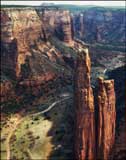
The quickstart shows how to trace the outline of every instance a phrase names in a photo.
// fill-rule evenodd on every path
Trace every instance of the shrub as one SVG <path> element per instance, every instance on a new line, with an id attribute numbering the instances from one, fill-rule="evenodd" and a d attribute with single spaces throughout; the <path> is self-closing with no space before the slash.
<path id="1" fill-rule="evenodd" d="M 75 51 L 71 48 L 65 45 L 65 44 L 55 37 L 51 37 L 50 40 L 51 44 L 55 46 L 64 56 L 68 54 L 68 52 L 71 56 L 72 57 L 75 59 L 77 55 Z"/>

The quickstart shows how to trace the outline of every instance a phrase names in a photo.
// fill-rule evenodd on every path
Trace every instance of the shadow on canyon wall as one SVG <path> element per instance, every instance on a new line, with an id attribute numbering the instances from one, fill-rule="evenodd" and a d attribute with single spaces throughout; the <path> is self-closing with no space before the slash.
<path id="1" fill-rule="evenodd" d="M 66 160 L 74 160 L 74 123 L 75 119 L 74 110 L 74 98 L 72 98 L 60 103 L 56 105 L 50 113 L 45 114 L 45 117 L 53 122 L 53 126 L 52 127 L 48 133 L 48 136 L 53 136 L 51 143 L 54 145 L 53 150 L 48 158 L 50 159 L 48 160 L 57 160 L 61 159 Z M 124 66 L 113 70 L 107 73 L 109 79 L 113 79 L 115 80 L 115 84 L 116 100 L 116 109 L 117 113 L 116 124 L 116 134 L 115 143 L 111 152 L 110 151 L 110 156 L 112 160 L 118 159 L 122 159 L 126 158 L 126 148 L 125 143 L 126 145 L 125 139 L 126 127 L 126 121 L 125 116 L 126 118 L 126 114 L 124 111 L 126 108 L 125 103 L 124 105 L 125 99 L 125 90 L 126 88 L 124 88 L 126 80 L 126 73 L 125 66 Z M 97 116 L 98 111 L 97 106 L 97 89 L 98 88 L 94 89 L 95 106 L 95 110 L 96 124 L 98 121 Z M 96 130 L 96 140 L 97 138 L 97 128 Z"/>
<path id="2" fill-rule="evenodd" d="M 73 98 L 71 98 L 69 99 L 64 101 L 57 105 L 52 109 L 51 114 L 49 113 L 46 114 L 45 117 L 53 121 L 53 125 L 49 132 L 48 131 L 48 136 L 52 136 L 53 137 L 51 143 L 54 145 L 53 150 L 48 158 L 50 160 L 57 160 L 61 159 L 65 160 L 68 159 L 72 160 L 74 159 L 73 152 L 74 132 L 74 119 L 73 102 Z"/>
<path id="3" fill-rule="evenodd" d="M 112 79 L 114 79 L 115 83 L 116 102 L 116 132 L 115 143 L 113 147 L 112 154 L 112 159 L 115 160 L 121 160 L 126 159 L 126 111 L 125 113 L 126 109 L 126 66 L 122 66 L 108 73 L 108 77 Z"/>

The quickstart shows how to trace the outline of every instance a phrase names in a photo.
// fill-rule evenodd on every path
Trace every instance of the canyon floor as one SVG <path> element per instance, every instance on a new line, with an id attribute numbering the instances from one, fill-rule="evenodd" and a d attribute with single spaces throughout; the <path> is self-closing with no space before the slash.
<path id="1" fill-rule="evenodd" d="M 97 107 L 98 89 L 98 83 L 97 79 L 101 76 L 105 79 L 114 79 L 115 83 L 117 120 L 116 135 L 116 141 L 114 151 L 114 156 L 121 155 L 125 152 L 125 147 L 120 151 L 120 146 L 124 144 L 125 124 L 124 117 L 122 117 L 125 109 L 124 103 L 125 99 L 124 97 L 125 89 L 126 71 L 124 66 L 126 56 L 124 43 L 125 21 L 125 11 L 118 10 L 116 15 L 114 11 L 97 7 L 86 12 L 80 12 L 84 8 L 71 8 L 71 12 L 55 7 L 48 8 L 42 7 L 18 8 L 14 7 L 14 8 L 3 7 L 1 19 L 2 25 L 1 42 L 2 54 L 2 71 L 1 80 L 2 92 L 1 96 L 3 100 L 1 106 L 2 110 L 1 117 L 1 159 L 4 160 L 58 160 L 74 160 L 75 151 L 73 147 L 76 138 L 75 131 L 75 121 L 76 117 L 75 110 L 75 85 L 77 78 L 79 84 L 87 84 L 92 87 L 95 100 L 96 100 L 94 106 Z M 91 67 L 87 70 L 91 69 L 91 86 L 89 82 L 90 78 L 85 78 L 86 73 L 81 77 L 77 76 L 76 75 L 75 63 L 76 65 L 78 55 L 83 48 L 84 52 L 88 52 L 89 47 L 89 55 L 91 58 Z M 85 77 L 84 81 L 80 81 L 82 77 Z M 84 66 L 81 73 L 87 68 Z M 78 144 L 79 148 L 81 148 L 81 144 Z M 82 97 L 82 103 L 84 100 Z"/>
<path id="2" fill-rule="evenodd" d="M 37 104 L 37 106 L 36 107 L 31 105 L 29 110 L 28 112 L 24 110 L 24 109 L 17 113 L 11 113 L 0 123 L 2 123 L 1 138 L 2 142 L 1 147 L 1 158 L 4 159 L 23 159 L 48 159 L 48 158 L 52 159 L 56 159 L 57 153 L 58 151 L 60 155 L 57 156 L 61 159 L 65 159 L 65 156 L 67 156 L 72 153 L 72 149 L 70 145 L 71 134 L 71 127 L 69 127 L 69 123 L 66 121 L 70 121 L 69 120 L 68 116 L 71 116 L 71 95 L 70 93 L 63 93 L 58 100 L 56 97 L 48 97 L 48 102 L 47 100 L 46 105 L 49 106 L 45 109 L 44 109 L 42 104 Z M 36 102 L 41 102 L 41 96 L 40 99 L 36 100 Z"/>
<path id="3" fill-rule="evenodd" d="M 25 106 L 19 111 L 17 112 L 6 111 L 6 115 L 1 122 L 1 156 L 2 160 L 6 160 L 13 159 L 13 160 L 20 159 L 24 160 L 31 159 L 52 159 L 67 159 L 73 155 L 73 123 L 73 107 L 72 103 L 73 99 L 72 97 L 73 91 L 70 92 L 69 90 L 65 89 L 66 91 L 59 94 L 54 94 L 50 96 L 43 102 L 43 97 L 36 98 L 31 105 Z M 124 63 L 125 54 L 120 52 L 107 52 L 106 50 L 102 50 L 102 55 L 99 55 L 101 50 L 95 49 L 97 50 L 91 48 L 92 68 L 92 85 L 96 86 L 96 81 L 97 77 L 101 75 L 106 77 L 106 72 L 123 65 Z M 116 147 L 115 156 L 118 152 L 118 148 L 120 147 L 118 137 L 115 146 Z M 123 128 L 124 124 L 123 122 L 120 128 Z"/>
<path id="4" fill-rule="evenodd" d="M 33 159 L 42 160 L 40 159 L 49 160 L 47 159 L 53 160 L 72 159 L 73 153 L 73 131 L 74 125 L 73 127 L 74 114 L 73 109 L 74 111 L 73 102 L 73 90 L 70 91 L 68 88 L 73 86 L 65 86 L 64 89 L 60 93 L 52 94 L 43 101 L 43 97 L 35 98 L 33 102 L 28 105 L 24 106 L 20 111 L 13 112 L 8 108 L 4 117 L 1 122 L 1 156 L 2 160 L 7 160 L 14 159 L 12 160 L 23 159 L 21 160 Z M 125 63 L 125 53 L 116 51 L 114 52 L 109 52 L 105 50 L 98 49 L 91 47 L 90 49 L 90 53 L 92 61 L 92 86 L 97 86 L 97 76 L 103 76 L 107 78 L 107 72 L 112 70 L 121 66 Z M 115 146 L 115 151 L 114 155 L 118 154 L 120 146 L 123 140 L 117 135 L 116 139 L 117 139 Z M 121 123 L 120 128 L 124 128 L 125 123 Z M 126 133 L 124 131 L 122 132 L 118 134 Z"/>

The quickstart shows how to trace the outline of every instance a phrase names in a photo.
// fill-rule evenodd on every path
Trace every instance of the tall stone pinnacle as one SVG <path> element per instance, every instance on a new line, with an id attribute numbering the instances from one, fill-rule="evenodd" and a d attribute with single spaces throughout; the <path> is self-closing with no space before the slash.
<path id="1" fill-rule="evenodd" d="M 76 116 L 75 127 L 75 147 L 74 145 L 75 150 L 75 154 L 76 160 L 93 160 L 95 156 L 95 133 L 94 114 L 94 99 L 92 90 L 90 82 L 90 75 L 91 65 L 90 58 L 88 53 L 88 49 L 80 49 L 78 55 L 78 57 L 75 69 L 75 112 Z"/>
<path id="2" fill-rule="evenodd" d="M 112 150 L 113 144 L 114 144 L 115 132 L 115 123 L 116 119 L 115 102 L 115 97 L 114 84 L 114 80 L 104 80 L 103 78 L 99 78 L 99 83 L 98 100 L 98 126 L 98 141 L 97 150 L 98 158 L 100 159 L 107 160 L 109 157 L 109 155 Z"/>
<path id="3" fill-rule="evenodd" d="M 99 81 L 98 98 L 98 108 L 97 115 L 94 108 L 94 98 L 90 80 L 91 70 L 91 64 L 90 59 L 87 48 L 81 48 L 83 49 L 79 49 L 78 56 L 75 68 L 75 122 L 75 141 L 74 145 L 75 153 L 76 160 L 90 160 L 99 159 L 108 160 L 113 148 L 115 137 L 115 128 L 116 118 L 115 101 L 114 80 L 104 80 L 103 78 L 99 78 L 98 83 Z"/>

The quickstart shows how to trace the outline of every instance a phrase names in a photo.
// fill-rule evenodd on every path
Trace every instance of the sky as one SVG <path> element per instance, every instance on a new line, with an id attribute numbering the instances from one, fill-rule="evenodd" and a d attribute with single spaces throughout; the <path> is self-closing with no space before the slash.
<path id="1" fill-rule="evenodd" d="M 13 4 L 16 5 L 39 5 L 43 3 L 43 2 L 47 3 L 52 2 L 50 3 L 61 4 L 68 4 L 83 5 L 90 5 L 105 6 L 125 6 L 126 1 L 125 3 L 125 1 L 2 1 L 1 4 L 4 5 L 8 4 L 9 5 Z"/>

